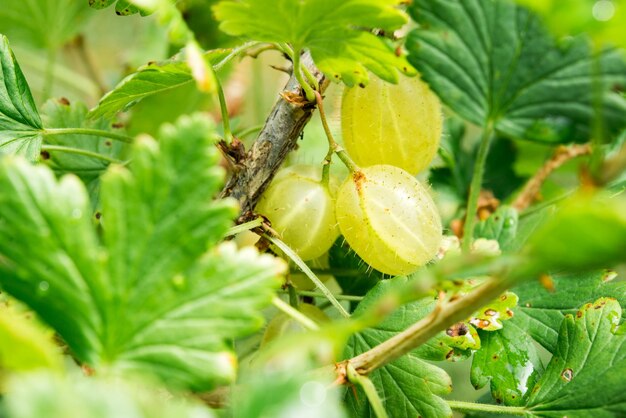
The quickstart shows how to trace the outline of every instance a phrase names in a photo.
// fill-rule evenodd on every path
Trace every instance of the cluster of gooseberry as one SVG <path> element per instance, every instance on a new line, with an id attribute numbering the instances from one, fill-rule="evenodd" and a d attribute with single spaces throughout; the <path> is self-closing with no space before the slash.
<path id="1" fill-rule="evenodd" d="M 411 78 L 403 77 L 398 85 L 392 85 L 374 77 L 366 87 L 347 88 L 344 92 L 341 113 L 343 138 L 345 147 L 342 160 L 349 159 L 350 174 L 340 187 L 321 167 L 298 165 L 281 170 L 260 200 L 256 210 L 267 217 L 286 243 L 304 260 L 312 260 L 326 253 L 341 233 L 352 249 L 370 266 L 386 274 L 399 275 L 411 273 L 428 262 L 437 254 L 442 238 L 442 225 L 437 209 L 427 189 L 415 176 L 429 165 L 437 151 L 442 130 L 441 104 L 425 83 L 417 77 Z"/>

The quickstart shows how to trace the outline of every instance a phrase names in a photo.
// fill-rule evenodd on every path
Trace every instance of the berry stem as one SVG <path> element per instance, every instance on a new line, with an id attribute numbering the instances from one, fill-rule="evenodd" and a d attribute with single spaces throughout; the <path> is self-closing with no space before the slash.
<path id="1" fill-rule="evenodd" d="M 328 181 L 329 171 L 332 160 L 332 156 L 335 152 L 350 171 L 352 173 L 359 170 L 359 168 L 350 157 L 346 151 L 336 142 L 328 124 L 323 104 L 323 100 L 319 91 L 314 91 L 318 108 L 323 127 L 329 143 L 329 149 L 324 161 L 323 181 Z"/>
<path id="2" fill-rule="evenodd" d="M 462 248 L 465 253 L 469 252 L 473 239 L 474 230 L 476 222 L 476 215 L 478 207 L 478 203 L 484 175 L 484 170 L 490 145 L 494 131 L 493 126 L 490 122 L 483 132 L 477 156 L 474 167 L 474 171 L 469 194 L 462 244 Z"/>

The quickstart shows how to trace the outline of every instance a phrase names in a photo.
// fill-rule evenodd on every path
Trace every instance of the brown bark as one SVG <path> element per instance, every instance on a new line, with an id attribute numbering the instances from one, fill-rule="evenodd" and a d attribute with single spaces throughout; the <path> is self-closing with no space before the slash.
<path id="1" fill-rule="evenodd" d="M 314 104 L 306 102 L 302 94 L 302 90 L 293 74 L 266 121 L 258 137 L 242 161 L 236 165 L 233 173 L 222 192 L 221 197 L 231 196 L 239 201 L 242 214 L 252 211 L 256 205 L 261 195 L 267 187 L 289 153 L 297 147 L 297 143 L 304 128 L 310 119 L 315 108 Z M 318 81 L 322 94 L 329 82 L 324 76 L 314 65 L 311 56 L 307 53 L 302 56 L 302 62 Z"/>
<path id="2" fill-rule="evenodd" d="M 524 188 L 514 201 L 512 206 L 521 212 L 533 203 L 537 197 L 543 184 L 550 175 L 554 171 L 570 160 L 577 157 L 590 154 L 591 150 L 590 144 L 582 144 L 584 145 L 561 146 L 557 148 L 551 159 L 547 161 L 544 165 L 526 184 Z"/>

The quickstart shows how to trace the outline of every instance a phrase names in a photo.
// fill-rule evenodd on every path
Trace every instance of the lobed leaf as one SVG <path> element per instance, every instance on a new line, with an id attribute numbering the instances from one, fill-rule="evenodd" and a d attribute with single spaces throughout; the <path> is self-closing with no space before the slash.
<path id="1" fill-rule="evenodd" d="M 5 290 L 28 304 L 62 336 L 79 360 L 96 369 L 106 368 L 125 373 L 152 373 L 174 386 L 202 390 L 234 380 L 236 360 L 228 341 L 259 329 L 264 321 L 258 310 L 270 303 L 278 275 L 285 267 L 275 259 L 249 251 L 238 252 L 230 245 L 214 246 L 226 231 L 237 211 L 231 200 L 213 201 L 223 179 L 223 171 L 215 165 L 219 156 L 213 144 L 215 128 L 203 119 L 182 118 L 176 126 L 167 125 L 162 129 L 160 145 L 150 138 L 143 137 L 133 146 L 131 170 L 113 165 L 102 178 L 102 244 L 91 221 L 89 202 L 85 189 L 75 176 L 65 176 L 58 182 L 47 167 L 31 165 L 19 158 L 7 158 L 0 163 L 0 281 Z"/>
<path id="2" fill-rule="evenodd" d="M 392 417 L 443 417 L 452 416 L 452 412 L 441 396 L 451 392 L 451 382 L 449 376 L 441 369 L 423 360 L 444 360 L 462 356 L 471 333 L 467 332 L 456 337 L 452 337 L 443 332 L 411 353 L 373 372 L 369 376 L 383 398 L 386 410 Z M 355 334 L 348 342 L 344 355 L 349 358 L 368 350 L 407 328 L 430 313 L 436 302 L 431 298 L 426 298 L 419 301 L 404 305 L 390 314 L 382 323 Z M 395 286 L 402 286 L 409 280 L 405 276 L 379 282 L 360 303 L 354 313 L 355 317 L 367 311 L 378 299 Z M 363 392 L 357 391 L 356 395 L 350 392 L 346 395 L 348 407 L 353 416 L 364 417 L 375 416 Z"/>
<path id="3" fill-rule="evenodd" d="M 252 40 L 291 44 L 295 52 L 309 49 L 317 66 L 332 79 L 343 81 L 348 86 L 368 83 L 368 70 L 384 80 L 395 83 L 398 81 L 398 72 L 414 75 L 414 71 L 402 56 L 396 55 L 392 45 L 371 33 L 370 29 L 381 29 L 389 34 L 402 27 L 408 20 L 406 14 L 396 7 L 403 2 L 399 0 L 305 0 L 301 1 L 285 0 L 253 0 L 231 1 L 225 0 L 217 4 L 214 8 L 217 19 L 221 21 L 220 29 L 230 35 L 244 37 Z"/>
<path id="4" fill-rule="evenodd" d="M 574 315 L 567 315 L 561 326 L 555 353 L 542 377 L 533 388 L 527 405 L 535 417 L 562 417 L 579 418 L 592 416 L 602 418 L 610 418 L 622 416 L 626 406 L 626 393 L 623 389 L 623 377 L 626 372 L 626 335 L 618 325 L 623 312 L 617 300 L 609 298 L 601 298 L 593 303 L 586 304 Z"/>
<path id="5" fill-rule="evenodd" d="M 88 117 L 92 119 L 103 118 L 113 118 L 117 112 L 124 111 L 143 99 L 150 96 L 184 86 L 194 81 L 191 70 L 186 62 L 175 59 L 171 59 L 157 63 L 150 63 L 140 68 L 120 82 L 114 89 L 103 96 L 97 106 L 89 112 Z M 211 51 L 205 55 L 208 61 L 214 65 L 223 60 L 231 50 L 221 49 Z"/>
<path id="6" fill-rule="evenodd" d="M 49 152 L 44 159 L 45 163 L 53 169 L 57 175 L 72 173 L 76 174 L 85 184 L 91 198 L 92 204 L 97 205 L 100 191 L 100 177 L 109 166 L 110 162 L 88 156 L 61 152 Z M 42 108 L 42 117 L 46 127 L 51 128 L 91 128 L 106 131 L 113 130 L 111 123 L 103 119 L 93 120 L 87 120 L 88 110 L 84 104 L 79 102 L 71 104 L 67 104 L 57 101 L 48 101 Z M 80 134 L 73 134 L 69 135 L 62 135 L 46 136 L 44 140 L 46 144 L 65 146 L 91 152 L 115 159 L 121 159 L 127 152 L 129 147 L 122 142 L 97 136 Z"/>
<path id="7" fill-rule="evenodd" d="M 492 332 L 479 331 L 481 343 L 481 349 L 475 352 L 473 357 L 470 378 L 475 388 L 479 389 L 490 383 L 491 394 L 497 403 L 513 406 L 523 405 L 534 385 L 543 371 L 543 367 L 536 348 L 531 339 L 524 336 L 524 330 L 519 328 L 510 320 L 502 329 Z"/>
<path id="8" fill-rule="evenodd" d="M 520 284 L 514 289 L 519 298 L 519 305 L 514 311 L 514 317 L 509 321 L 518 331 L 520 340 L 534 339 L 552 354 L 556 351 L 558 334 L 559 329 L 566 315 L 575 314 L 578 308 L 601 297 L 611 297 L 626 305 L 626 281 L 612 281 L 616 275 L 614 271 L 600 270 L 597 271 L 561 274 L 551 276 L 549 280 L 553 290 L 547 289 L 538 281 L 531 281 Z"/>
<path id="9" fill-rule="evenodd" d="M 507 252 L 514 243 L 516 239 L 519 217 L 517 210 L 509 206 L 500 206 L 490 217 L 483 221 L 477 223 L 475 231 L 475 237 L 488 239 L 498 241 L 501 250 Z"/>
<path id="10" fill-rule="evenodd" d="M 508 0 L 415 0 L 409 9 L 412 16 L 421 27 L 411 32 L 407 40 L 410 61 L 447 106 L 466 120 L 484 127 L 492 124 L 499 133 L 511 137 L 548 143 L 579 142 L 588 141 L 592 134 L 591 129 L 597 117 L 602 117 L 608 133 L 615 134 L 625 127 L 626 113 L 626 99 L 611 90 L 615 86 L 622 86 L 626 81 L 626 66 L 621 51 L 612 48 L 594 52 L 587 41 L 580 37 L 558 42 L 553 39 L 536 15 Z M 597 89 L 603 94 L 601 109 L 596 109 L 594 94 Z"/>
<path id="11" fill-rule="evenodd" d="M 89 6 L 95 9 L 103 9 L 108 7 L 115 3 L 115 13 L 119 16 L 127 16 L 132 15 L 138 13 L 145 14 L 145 12 L 130 1 L 126 0 L 88 0 Z"/>
<path id="12" fill-rule="evenodd" d="M 0 155 L 7 154 L 20 154 L 33 161 L 38 158 L 42 140 L 41 132 L 42 128 L 42 122 L 34 102 L 30 89 L 10 47 L 8 40 L 4 35 L 0 34 Z"/>

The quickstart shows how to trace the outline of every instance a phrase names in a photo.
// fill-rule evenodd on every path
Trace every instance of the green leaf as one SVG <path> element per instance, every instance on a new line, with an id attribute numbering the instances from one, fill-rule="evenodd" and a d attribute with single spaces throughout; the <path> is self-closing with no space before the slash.
<path id="1" fill-rule="evenodd" d="M 60 350 L 52 340 L 52 334 L 45 329 L 32 318 L 27 318 L 26 313 L 21 313 L 13 307 L 0 305 L 0 368 L 2 376 L 6 371 L 19 372 L 44 369 L 60 370 L 62 365 Z"/>
<path id="2" fill-rule="evenodd" d="M 70 417 L 91 418 L 211 418 L 215 416 L 208 408 L 189 400 L 172 399 L 157 390 L 135 382 L 72 375 L 66 378 L 43 373 L 21 375 L 10 380 L 7 392 L 3 399 L 1 414 L 7 418 L 66 418 Z"/>
<path id="3" fill-rule="evenodd" d="M 252 250 L 237 252 L 232 244 L 213 247 L 226 231 L 237 212 L 232 200 L 213 201 L 222 181 L 224 172 L 217 165 L 218 153 L 214 145 L 214 127 L 203 118 L 182 118 L 175 126 L 167 125 L 161 130 L 160 145 L 144 136 L 133 146 L 131 170 L 112 165 L 102 179 L 102 245 L 91 221 L 88 197 L 82 183 L 72 176 L 66 176 L 57 182 L 48 167 L 34 167 L 19 158 L 6 158 L 0 165 L 0 281 L 6 291 L 27 303 L 61 335 L 79 360 L 96 369 L 105 368 L 121 372 L 153 373 L 172 385 L 202 390 L 231 381 L 235 378 L 236 361 L 228 340 L 259 330 L 263 320 L 259 310 L 270 303 L 277 276 L 284 268 L 284 264 L 269 256 L 259 256 Z"/>
<path id="4" fill-rule="evenodd" d="M 51 152 L 45 161 L 55 172 L 58 176 L 70 173 L 77 175 L 86 185 L 93 204 L 97 206 L 100 190 L 100 176 L 111 163 L 107 161 L 82 155 L 60 152 Z M 42 108 L 42 117 L 47 128 L 89 128 L 107 131 L 113 130 L 111 124 L 105 120 L 86 120 L 88 111 L 85 105 L 79 102 L 70 105 L 56 101 L 48 101 Z M 57 145 L 70 147 L 88 151 L 119 160 L 127 151 L 128 147 L 125 143 L 106 138 L 89 135 L 73 135 L 57 135 L 45 137 L 45 143 L 51 145 Z"/>
<path id="5" fill-rule="evenodd" d="M 493 125 L 498 132 L 509 137 L 552 143 L 587 141 L 592 136 L 590 130 L 598 116 L 602 116 L 608 132 L 614 134 L 624 127 L 626 118 L 626 101 L 621 95 L 611 92 L 613 85 L 624 85 L 626 78 L 626 67 L 620 50 L 608 49 L 594 53 L 585 39 L 579 37 L 556 43 L 534 14 L 508 0 L 414 0 L 409 11 L 421 27 L 411 32 L 407 41 L 409 59 L 446 105 L 466 120 L 481 126 Z M 604 109 L 594 109 L 594 89 L 602 89 Z"/>
<path id="6" fill-rule="evenodd" d="M 474 313 L 468 322 L 480 330 L 489 331 L 495 331 L 503 328 L 503 321 L 510 320 L 513 316 L 513 309 L 517 306 L 518 300 L 518 296 L 511 292 L 506 292 L 497 299 L 491 302 Z"/>
<path id="7" fill-rule="evenodd" d="M 535 340 L 552 353 L 556 352 L 558 331 L 565 316 L 574 314 L 580 306 L 592 302 L 601 297 L 611 297 L 616 299 L 622 304 L 626 304 L 626 281 L 611 281 L 616 275 L 614 271 L 601 270 L 597 271 L 555 275 L 550 278 L 554 291 L 547 290 L 539 281 L 530 281 L 516 286 L 514 290 L 519 297 L 518 307 L 514 311 L 514 316 L 507 324 L 511 323 L 526 335 L 519 340 L 531 338 Z"/>
<path id="8" fill-rule="evenodd" d="M 539 227 L 545 223 L 555 213 L 555 205 L 548 205 L 546 206 L 533 208 L 525 211 L 519 215 L 515 238 L 513 241 L 508 241 L 506 251 L 514 253 L 521 250 Z"/>
<path id="9" fill-rule="evenodd" d="M 474 138 L 465 138 L 465 126 L 460 120 L 454 117 L 448 117 L 445 124 L 446 134 L 443 135 L 439 153 L 445 165 L 431 169 L 431 179 L 433 185 L 450 189 L 461 203 L 465 202 L 469 193 L 478 146 L 477 141 L 467 150 L 464 139 L 472 140 Z M 514 166 L 518 155 L 515 143 L 505 138 L 498 138 L 492 145 L 486 162 L 483 183 L 483 188 L 492 192 L 497 199 L 506 200 L 522 183 L 522 178 L 515 173 Z"/>
<path id="10" fill-rule="evenodd" d="M 343 237 L 339 237 L 335 242 L 329 251 L 328 256 L 329 265 L 331 269 L 342 270 L 346 270 L 346 274 L 334 274 L 335 279 L 342 289 L 344 294 L 361 296 L 365 294 L 384 278 L 388 278 L 384 274 L 373 269 L 364 262 L 348 245 Z"/>
<path id="11" fill-rule="evenodd" d="M 454 338 L 442 333 L 413 352 L 373 372 L 369 376 L 383 398 L 387 412 L 394 417 L 412 417 L 421 416 L 425 418 L 435 417 L 440 418 L 453 415 L 445 401 L 440 396 L 451 392 L 451 382 L 449 376 L 441 369 L 423 360 L 441 360 L 459 356 L 454 346 L 463 343 L 470 333 Z M 352 336 L 347 345 L 344 355 L 349 358 L 362 353 L 381 343 L 429 314 L 435 306 L 435 302 L 431 297 L 403 306 L 396 310 L 377 326 L 367 329 Z M 386 293 L 395 287 L 405 285 L 409 279 L 405 277 L 399 277 L 381 282 L 372 289 L 354 312 L 355 317 L 365 312 Z M 348 407 L 354 417 L 374 417 L 363 392 L 357 391 L 357 396 L 348 391 L 347 398 Z"/>
<path id="12" fill-rule="evenodd" d="M 532 261 L 536 268 L 551 271 L 562 269 L 573 271 L 609 267 L 623 262 L 626 251 L 626 196 L 611 197 L 602 194 L 590 195 L 582 193 L 572 197 L 561 204 L 555 215 L 548 219 L 543 225 L 539 226 L 529 241 L 527 250 Z"/>
<path id="13" fill-rule="evenodd" d="M 267 367 L 268 370 L 254 370 L 242 378 L 241 389 L 235 392 L 234 399 L 232 403 L 232 418 L 241 418 L 275 417 L 280 418 L 305 417 L 345 418 L 346 415 L 341 404 L 341 389 L 332 383 L 333 377 L 331 372 L 323 375 L 315 375 L 305 368 L 303 363 L 297 363 L 284 370 L 269 370 L 275 366 Z"/>
<path id="14" fill-rule="evenodd" d="M 482 348 L 474 353 L 470 376 L 472 384 L 478 389 L 490 383 L 491 393 L 496 402 L 512 406 L 523 405 L 530 392 L 529 390 L 535 385 L 543 368 L 535 346 L 530 338 L 526 338 L 525 332 L 510 321 L 500 330 L 492 332 L 479 331 Z"/>
<path id="15" fill-rule="evenodd" d="M 508 206 L 500 206 L 490 217 L 485 220 L 480 222 L 476 225 L 475 234 L 475 238 L 483 238 L 498 241 L 501 251 L 508 251 L 513 244 L 516 238 L 519 219 L 518 213 L 516 209 Z"/>
<path id="16" fill-rule="evenodd" d="M 551 30 L 562 35 L 572 35 L 583 33 L 591 35 L 595 42 L 599 44 L 608 43 L 624 47 L 626 36 L 626 6 L 623 0 L 616 0 L 600 3 L 595 0 L 570 0 L 566 1 L 546 0 L 516 0 L 520 3 L 527 5 L 538 11 L 545 19 Z"/>
<path id="17" fill-rule="evenodd" d="M 158 63 L 150 63 L 140 68 L 120 82 L 115 88 L 104 96 L 96 107 L 90 111 L 89 118 L 95 119 L 100 118 L 113 118 L 117 112 L 124 111 L 128 109 L 139 101 L 155 94 L 171 90 L 188 84 L 194 81 L 191 71 L 186 62 L 175 59 L 171 59 Z M 229 54 L 230 50 L 226 49 L 210 51 L 205 55 L 210 64 L 215 65 L 221 61 Z"/>
<path id="18" fill-rule="evenodd" d="M 416 74 L 404 58 L 395 54 L 395 48 L 389 42 L 372 34 L 369 29 L 375 28 L 390 33 L 402 27 L 408 20 L 406 14 L 396 7 L 403 2 L 399 0 L 347 0 L 340 2 L 333 0 L 305 0 L 301 1 L 285 0 L 244 0 L 240 1 L 221 1 L 214 9 L 217 19 L 221 21 L 220 29 L 230 35 L 244 37 L 252 40 L 291 44 L 294 51 L 309 50 L 317 66 L 332 79 L 337 81 L 341 80 L 347 85 L 368 84 L 368 70 L 384 80 L 395 83 L 398 81 L 398 73 Z"/>
<path id="19" fill-rule="evenodd" d="M 0 10 L 0 30 L 15 43 L 37 48 L 56 49 L 61 47 L 80 31 L 89 11 L 84 0 L 3 0 Z"/>
<path id="20" fill-rule="evenodd" d="M 108 7 L 115 3 L 115 13 L 120 16 L 127 16 L 142 12 L 142 15 L 146 14 L 141 9 L 134 5 L 130 1 L 124 0 L 89 0 L 89 6 L 95 9 L 103 9 Z"/>
<path id="21" fill-rule="evenodd" d="M 38 159 L 42 139 L 41 135 L 42 123 L 26 80 L 10 48 L 7 37 L 0 35 L 0 154 L 20 154 L 32 161 Z"/>
<path id="22" fill-rule="evenodd" d="M 623 416 L 626 406 L 626 393 L 623 379 L 626 372 L 626 335 L 623 328 L 617 328 L 622 312 L 619 302 L 609 298 L 601 298 L 595 302 L 584 305 L 575 315 L 566 315 L 560 330 L 556 350 L 542 377 L 532 390 L 528 403 L 533 415 L 539 417 L 556 417 L 585 418 L 591 416 L 601 418 L 618 417 Z"/>

